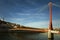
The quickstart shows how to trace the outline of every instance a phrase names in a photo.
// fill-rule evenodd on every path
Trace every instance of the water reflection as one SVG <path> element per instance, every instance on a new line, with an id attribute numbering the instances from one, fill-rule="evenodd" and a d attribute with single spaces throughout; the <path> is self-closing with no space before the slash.
<path id="1" fill-rule="evenodd" d="M 50 40 L 55 40 L 53 39 L 47 39 Z"/>
<path id="2" fill-rule="evenodd" d="M 0 33 L 0 40 L 60 40 L 60 35 L 56 34 L 55 36 L 54 34 L 54 39 L 48 39 L 47 33 Z"/>
<path id="3" fill-rule="evenodd" d="M 44 34 L 38 33 L 33 34 L 35 33 L 10 33 L 10 36 L 16 38 L 17 39 L 24 40 L 47 40 L 47 36 L 43 36 L 47 34 L 42 35 Z M 44 38 L 45 39 L 43 39 L 43 38 Z"/>

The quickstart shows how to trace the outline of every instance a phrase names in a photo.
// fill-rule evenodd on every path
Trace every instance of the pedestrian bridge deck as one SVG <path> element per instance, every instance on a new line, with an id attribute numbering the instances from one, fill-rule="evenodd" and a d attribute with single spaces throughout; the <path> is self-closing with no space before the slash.
<path id="1" fill-rule="evenodd" d="M 25 31 L 36 32 L 47 32 L 49 30 L 43 29 L 38 29 L 34 28 L 36 29 L 28 28 L 15 28 L 11 29 L 8 30 L 12 31 L 21 31 L 19 30 Z"/>

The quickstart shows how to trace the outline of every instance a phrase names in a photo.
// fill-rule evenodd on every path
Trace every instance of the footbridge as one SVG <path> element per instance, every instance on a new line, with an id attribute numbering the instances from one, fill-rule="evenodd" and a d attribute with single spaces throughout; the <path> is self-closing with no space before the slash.
<path id="1" fill-rule="evenodd" d="M 8 29 L 12 31 L 13 29 L 13 31 L 20 30 L 33 32 L 47 32 L 48 34 L 48 38 L 53 38 L 53 33 L 55 33 L 60 34 L 60 31 L 55 31 L 53 30 L 52 21 L 52 5 L 55 5 L 51 2 L 49 2 L 48 5 L 49 7 L 50 19 L 48 28 L 43 30 L 44 29 L 38 29 L 26 28 L 20 28 L 10 29 Z"/>

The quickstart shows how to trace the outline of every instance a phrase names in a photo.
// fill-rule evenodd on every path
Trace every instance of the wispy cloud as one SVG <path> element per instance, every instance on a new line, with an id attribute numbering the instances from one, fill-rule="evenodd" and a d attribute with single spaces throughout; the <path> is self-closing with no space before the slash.
<path id="1" fill-rule="evenodd" d="M 24 18 L 29 19 L 33 18 L 33 19 L 37 18 L 38 19 L 46 19 L 50 16 L 47 17 L 45 13 L 36 13 L 38 14 L 34 13 L 36 14 L 24 13 L 17 13 L 17 16 L 23 17 L 24 15 Z"/>
<path id="2" fill-rule="evenodd" d="M 43 26 L 43 28 L 48 27 L 48 21 L 40 21 L 36 22 L 31 22 L 24 25 L 26 26 L 38 28 L 42 28 Z"/>
<path id="3" fill-rule="evenodd" d="M 26 19 L 27 18 L 11 18 L 11 20 L 20 21 L 22 21 Z"/>
<path id="4" fill-rule="evenodd" d="M 30 16 L 32 14 L 28 14 L 24 13 L 25 14 L 21 13 L 17 13 L 17 15 L 24 16 Z"/>
<path id="5" fill-rule="evenodd" d="M 26 18 L 8 18 L 7 21 L 13 23 L 19 24 L 22 25 L 26 23 L 24 23 L 26 20 Z M 8 19 L 9 19 L 9 20 L 8 21 Z"/>
<path id="6" fill-rule="evenodd" d="M 25 26 L 29 27 L 40 28 L 48 28 L 49 24 L 49 21 L 36 21 L 38 22 L 34 22 L 26 23 Z M 60 26 L 60 20 L 53 20 L 53 26 L 56 27 Z M 58 26 L 58 24 L 59 24 L 59 25 Z"/>
<path id="7" fill-rule="evenodd" d="M 44 16 L 46 14 L 42 13 L 39 13 L 41 14 L 37 13 L 33 14 L 27 13 L 17 13 L 17 15 L 24 16 L 32 16 L 30 15 L 34 16 L 43 15 Z"/>

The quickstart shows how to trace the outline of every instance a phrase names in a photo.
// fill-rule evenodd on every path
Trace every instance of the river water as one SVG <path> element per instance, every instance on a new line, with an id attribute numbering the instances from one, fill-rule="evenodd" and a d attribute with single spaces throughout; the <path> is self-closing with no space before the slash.
<path id="1" fill-rule="evenodd" d="M 0 40 L 60 40 L 60 34 L 54 34 L 54 39 L 48 39 L 47 33 L 0 33 Z"/>

